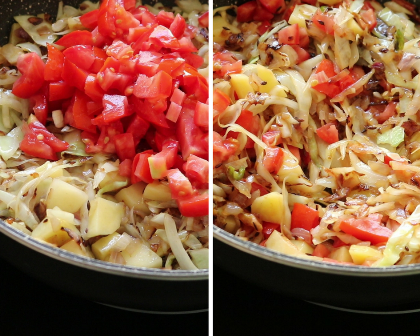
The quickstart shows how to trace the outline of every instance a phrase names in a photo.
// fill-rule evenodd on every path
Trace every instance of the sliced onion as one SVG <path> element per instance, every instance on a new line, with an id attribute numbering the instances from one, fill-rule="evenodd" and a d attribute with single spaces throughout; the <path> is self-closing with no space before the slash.
<path id="1" fill-rule="evenodd" d="M 175 222 L 171 216 L 165 213 L 164 224 L 166 233 L 168 241 L 172 251 L 176 258 L 181 268 L 185 270 L 196 270 L 198 269 L 191 260 L 184 248 L 182 243 L 178 235 L 177 228 Z"/>
<path id="2" fill-rule="evenodd" d="M 312 237 L 310 232 L 302 228 L 295 228 L 291 230 L 292 237 L 293 236 L 303 239 L 307 244 L 312 245 Z"/>

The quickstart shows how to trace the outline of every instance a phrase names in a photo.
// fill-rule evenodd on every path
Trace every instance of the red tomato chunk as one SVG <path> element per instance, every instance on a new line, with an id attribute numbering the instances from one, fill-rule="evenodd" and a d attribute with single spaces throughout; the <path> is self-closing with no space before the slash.
<path id="1" fill-rule="evenodd" d="M 27 154 L 48 160 L 57 160 L 60 153 L 68 148 L 69 144 L 56 138 L 47 128 L 53 110 L 61 110 L 64 115 L 64 123 L 82 131 L 81 135 L 87 153 L 102 153 L 112 154 L 120 161 L 119 174 L 131 178 L 132 183 L 142 182 L 151 183 L 157 180 L 168 180 L 173 197 L 177 200 L 182 216 L 202 216 L 208 214 L 208 178 L 209 174 L 208 149 L 209 108 L 208 103 L 208 80 L 197 71 L 204 61 L 191 39 L 201 30 L 209 26 L 209 12 L 203 13 L 198 19 L 200 27 L 189 26 L 181 15 L 163 11 L 155 15 L 143 6 L 136 8 L 134 0 L 103 0 L 99 9 L 80 16 L 80 20 L 86 29 L 75 31 L 63 36 L 54 45 L 48 45 L 48 58 L 45 64 L 36 53 L 29 53 L 19 57 L 17 67 L 22 75 L 13 86 L 13 93 L 20 98 L 30 98 L 31 106 L 36 117 L 31 116 L 24 128 L 25 136 L 19 147 Z M 226 74 L 239 71 L 236 60 L 232 63 L 227 62 L 224 70 Z"/>

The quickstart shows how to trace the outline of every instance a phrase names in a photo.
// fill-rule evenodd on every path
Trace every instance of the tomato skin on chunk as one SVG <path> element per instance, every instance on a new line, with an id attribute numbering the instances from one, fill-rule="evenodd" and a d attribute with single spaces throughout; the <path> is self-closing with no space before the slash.
<path id="1" fill-rule="evenodd" d="M 209 81 L 197 70 L 205 62 L 192 40 L 200 31 L 209 27 L 209 11 L 198 16 L 199 28 L 188 25 L 183 16 L 162 10 L 156 16 L 143 6 L 136 7 L 136 0 L 103 0 L 99 8 L 80 16 L 80 21 L 84 28 L 63 35 L 52 45 L 47 45 L 48 55 L 46 63 L 35 53 L 24 54 L 17 60 L 17 68 L 22 75 L 13 85 L 13 92 L 17 97 L 30 99 L 30 108 L 36 116 L 30 116 L 28 125 L 23 124 L 24 136 L 19 148 L 27 154 L 47 160 L 57 160 L 70 145 L 54 135 L 49 130 L 59 133 L 57 119 L 61 115 L 56 111 L 61 111 L 64 126 L 78 129 L 87 154 L 103 153 L 115 160 L 119 160 L 118 174 L 129 178 L 132 184 L 139 182 L 150 183 L 158 181 L 167 182 L 183 216 L 203 216 L 208 214 L 209 196 L 207 192 L 209 173 Z M 223 71 L 227 74 L 242 71 L 242 62 L 235 59 L 224 64 Z M 221 95 L 220 110 L 227 103 Z"/>

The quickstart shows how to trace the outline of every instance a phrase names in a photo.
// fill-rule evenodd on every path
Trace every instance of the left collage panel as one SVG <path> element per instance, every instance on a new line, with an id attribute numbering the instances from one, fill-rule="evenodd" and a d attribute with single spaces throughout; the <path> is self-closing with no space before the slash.
<path id="1" fill-rule="evenodd" d="M 50 292 L 50 307 L 43 314 L 52 315 L 78 309 L 79 315 L 120 316 L 128 317 L 123 312 L 170 314 L 167 327 L 171 325 L 172 314 L 193 313 L 202 328 L 208 325 L 211 231 L 209 223 L 209 11 L 208 1 L 186 0 L 157 2 L 146 0 L 59 1 L 51 0 L 2 0 L 0 4 L 0 40 L 0 267 L 11 271 L 10 279 L 2 279 L 2 289 L 23 281 L 35 286 L 26 297 L 28 312 L 37 311 L 38 293 Z M 14 297 L 9 290 L 0 290 L 9 307 L 15 305 Z M 11 319 L 23 313 L 8 309 Z M 159 322 L 163 315 L 145 315 Z M 177 319 L 188 321 L 187 314 Z M 65 306 L 58 298 L 64 295 Z M 84 313 L 80 301 L 87 307 Z"/>

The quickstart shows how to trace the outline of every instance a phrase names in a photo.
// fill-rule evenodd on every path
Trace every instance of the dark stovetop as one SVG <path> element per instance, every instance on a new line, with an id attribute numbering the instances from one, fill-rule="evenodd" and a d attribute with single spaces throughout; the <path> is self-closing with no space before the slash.
<path id="1" fill-rule="evenodd" d="M 32 336 L 67 335 L 83 336 L 134 335 L 148 336 L 169 335 L 192 335 L 201 336 L 208 335 L 208 313 L 203 313 L 184 315 L 161 315 L 140 313 L 125 311 L 105 306 L 79 298 L 57 290 L 27 276 L 4 261 L 0 258 L 0 336 L 9 336 L 28 335 Z"/>
<path id="2" fill-rule="evenodd" d="M 371 315 L 340 311 L 322 307 L 306 302 L 272 293 L 244 281 L 215 266 L 214 275 L 214 335 L 238 335 L 242 336 L 255 335 L 303 335 L 307 336 L 320 335 L 332 335 L 336 336 L 349 335 L 408 335 L 417 329 L 420 313 L 392 315 Z M 281 279 L 278 279 L 278 286 L 282 286 Z"/>

